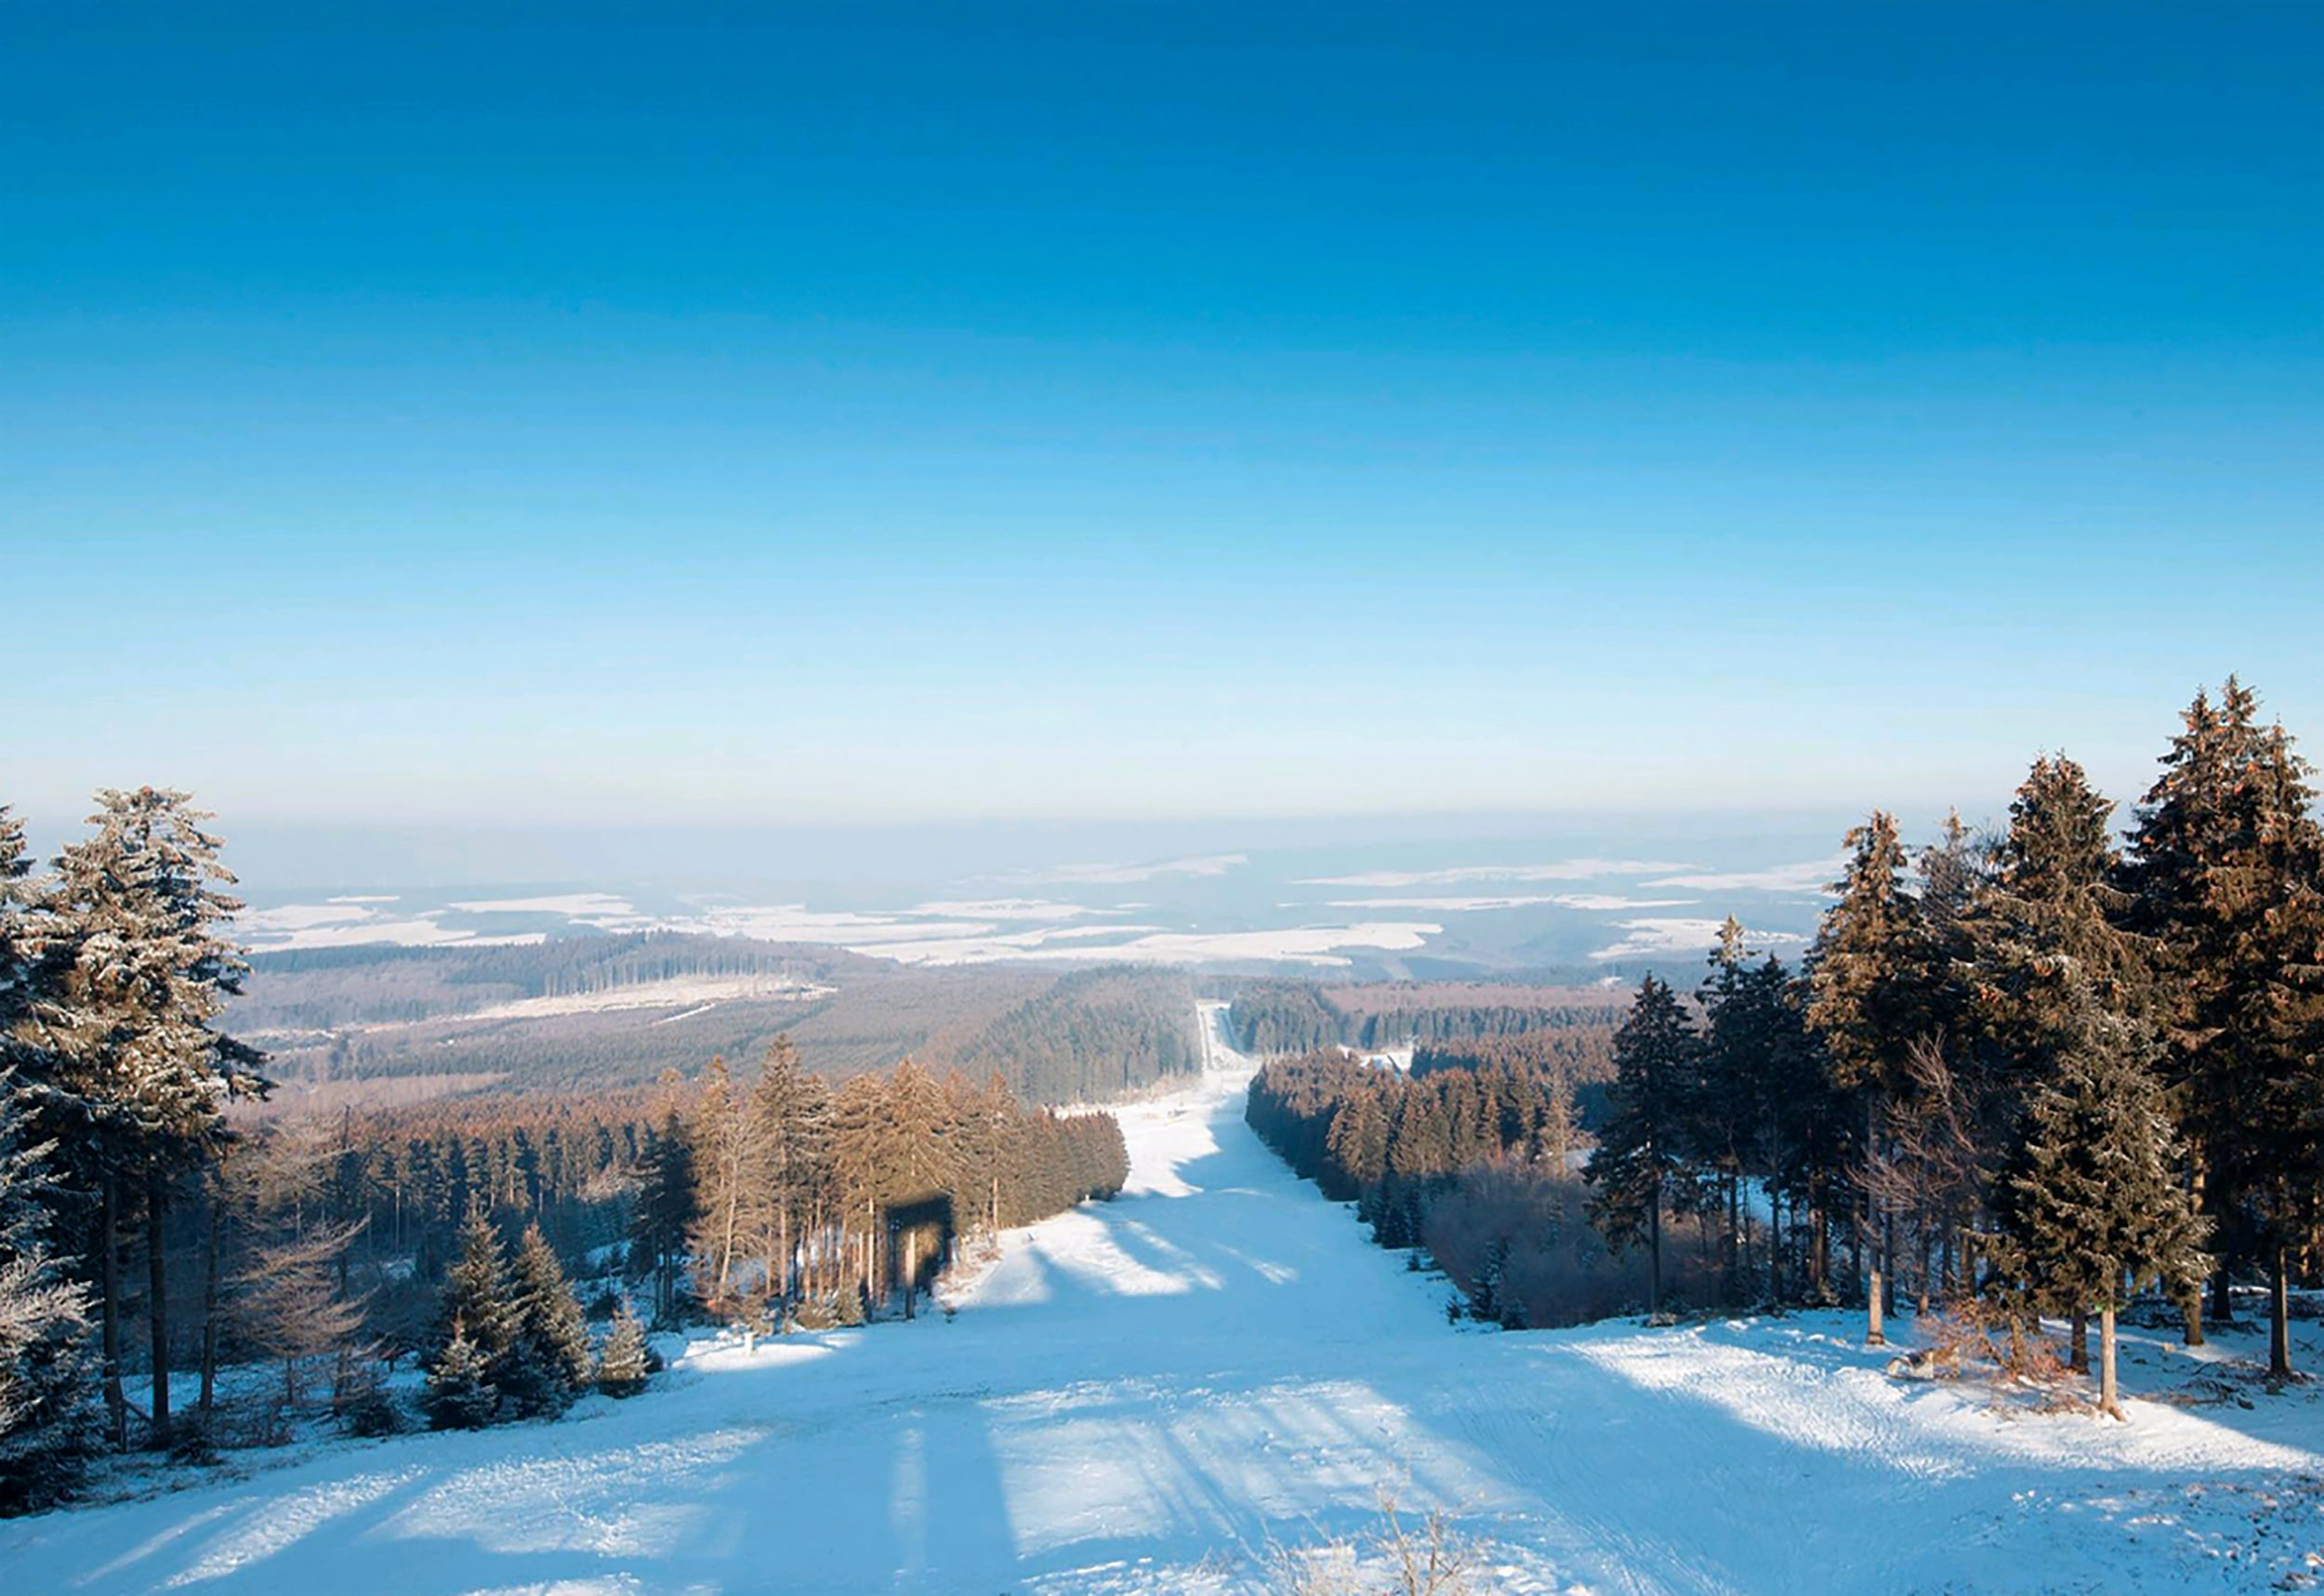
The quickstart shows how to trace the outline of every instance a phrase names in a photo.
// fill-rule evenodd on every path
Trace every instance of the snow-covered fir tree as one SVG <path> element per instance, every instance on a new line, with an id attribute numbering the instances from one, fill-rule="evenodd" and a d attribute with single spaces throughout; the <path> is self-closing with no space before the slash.
<path id="1" fill-rule="evenodd" d="M 94 1402 L 95 1375 L 90 1292 L 51 1250 L 46 1144 L 31 1144 L 23 1092 L 10 1073 L 0 1070 L 0 1514 L 40 1509 L 64 1499 L 77 1487 L 89 1457 L 102 1445 L 102 1432 Z"/>
<path id="2" fill-rule="evenodd" d="M 500 1392 L 490 1378 L 488 1355 L 468 1336 L 465 1326 L 456 1319 L 451 1324 L 447 1339 L 437 1351 L 428 1376 L 421 1405 L 433 1429 L 480 1429 L 491 1423 L 500 1405 Z"/>
<path id="3" fill-rule="evenodd" d="M 2003 1185 L 2004 1260 L 2033 1304 L 2059 1312 L 2096 1312 L 2101 1328 L 2100 1411 L 2119 1418 L 2116 1368 L 2116 1315 L 2133 1287 L 2152 1283 L 2186 1289 L 2200 1276 L 2204 1227 L 2182 1178 L 2183 1151 L 2148 1059 L 2157 1051 L 2150 1032 L 2085 996 L 2078 1038 L 2059 1052 L 2053 1075 L 2034 1092 L 2015 1165 Z"/>
<path id="4" fill-rule="evenodd" d="M 613 1321 L 597 1360 L 596 1381 L 599 1389 L 614 1398 L 627 1398 L 644 1390 L 654 1364 L 643 1325 L 624 1302 Z"/>
<path id="5" fill-rule="evenodd" d="M 583 1312 L 549 1244 L 536 1224 L 528 1228 L 520 1244 L 510 1276 L 513 1311 L 511 1339 L 506 1369 L 499 1382 L 517 1412 L 527 1414 L 560 1412 L 589 1380 L 593 1365 L 592 1350 Z"/>
<path id="6" fill-rule="evenodd" d="M 66 849 L 38 895 L 32 918 L 37 952 L 26 1033 L 34 1077 L 44 1088 L 42 1131 L 66 1149 L 75 1184 L 99 1195 L 99 1284 L 110 1405 L 117 1438 L 125 1429 L 117 1381 L 121 1290 L 115 1265 L 123 1223 L 141 1212 L 148 1262 L 146 1315 L 153 1356 L 150 1428 L 157 1445 L 171 1436 L 169 1294 L 165 1247 L 168 1213 L 184 1177 L 217 1155 L 229 1095 L 264 1093 L 259 1054 L 217 1028 L 227 1001 L 239 991 L 247 967 L 222 928 L 243 905 L 222 890 L 234 879 L 219 861 L 219 840 L 203 828 L 208 817 L 182 791 L 101 789 L 88 836 Z"/>

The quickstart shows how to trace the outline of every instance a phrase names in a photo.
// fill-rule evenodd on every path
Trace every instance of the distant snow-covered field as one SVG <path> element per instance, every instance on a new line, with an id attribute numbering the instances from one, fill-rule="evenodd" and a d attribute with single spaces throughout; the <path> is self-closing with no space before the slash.
<path id="1" fill-rule="evenodd" d="M 1448 1326 L 1444 1286 L 1365 1242 L 1353 1216 L 1289 1176 L 1239 1119 L 1248 1064 L 1211 1034 L 1209 1073 L 1192 1089 L 1122 1111 L 1133 1167 L 1125 1194 L 1010 1234 L 975 1277 L 952 1284 L 954 1315 L 759 1344 L 700 1339 L 650 1395 L 621 1405 L 593 1397 L 561 1424 L 330 1445 L 284 1468 L 0 1526 L 0 1581 L 9 1592 L 198 1590 L 439 1596 L 475 1592 L 855 1591 L 1225 1592 L 1267 1589 L 1273 1549 L 1364 1530 L 1386 1490 L 1410 1512 L 1442 1508 L 1474 1549 L 1473 1589 L 1538 1592 L 1912 1592 L 2262 1590 L 2314 1578 L 2324 1546 L 2324 1409 L 2307 1390 L 2271 1397 L 2239 1375 L 2234 1341 L 2191 1357 L 2164 1336 L 2128 1335 L 2129 1424 L 1996 1406 L 1977 1386 L 1891 1380 L 1848 1314 L 1508 1334 Z"/>

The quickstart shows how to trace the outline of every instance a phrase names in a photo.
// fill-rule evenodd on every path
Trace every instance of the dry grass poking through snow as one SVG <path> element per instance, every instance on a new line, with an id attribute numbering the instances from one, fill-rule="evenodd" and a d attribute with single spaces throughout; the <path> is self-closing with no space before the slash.
<path id="1" fill-rule="evenodd" d="M 1272 1547 L 1273 1588 L 1283 1596 L 1470 1596 L 1481 1559 L 1470 1539 L 1457 1533 L 1445 1510 L 1433 1508 L 1416 1523 L 1407 1521 L 1393 1494 L 1381 1493 L 1378 1523 L 1362 1535 L 1327 1537 L 1296 1547 Z"/>

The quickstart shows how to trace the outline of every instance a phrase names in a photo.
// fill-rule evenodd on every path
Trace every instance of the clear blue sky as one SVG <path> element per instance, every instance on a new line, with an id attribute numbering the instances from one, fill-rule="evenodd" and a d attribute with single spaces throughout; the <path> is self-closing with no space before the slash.
<path id="1" fill-rule="evenodd" d="M 2324 7 L 1166 5 L 681 7 L 21 5 L 0 31 L 0 535 L 12 708 L 0 745 L 0 801 L 70 813 L 97 782 L 186 784 L 231 814 L 282 819 L 762 821 L 1991 802 L 2039 746 L 2066 745 L 2128 797 L 2194 687 L 2238 668 L 2323 752 Z"/>

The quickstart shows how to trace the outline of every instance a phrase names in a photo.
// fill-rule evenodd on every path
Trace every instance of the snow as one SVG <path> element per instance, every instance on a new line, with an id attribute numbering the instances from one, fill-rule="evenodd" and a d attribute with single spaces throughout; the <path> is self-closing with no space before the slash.
<path id="1" fill-rule="evenodd" d="M 1626 933 L 1619 941 L 1589 954 L 1594 961 L 1693 952 L 1715 946 L 1724 923 L 1722 919 L 1678 917 L 1649 917 L 1615 922 L 1617 928 Z M 1756 948 L 1776 943 L 1797 943 L 1806 939 L 1796 933 L 1747 929 L 1746 943 Z"/>
<path id="2" fill-rule="evenodd" d="M 701 1012 L 727 1001 L 805 1001 L 829 995 L 835 988 L 782 975 L 754 974 L 680 977 L 571 993 L 516 999 L 479 1009 L 464 1019 L 524 1019 L 642 1009 L 683 1009 L 690 1013 Z"/>
<path id="3" fill-rule="evenodd" d="M 1473 912 L 1502 911 L 1549 905 L 1584 911 L 1604 911 L 1684 906 L 1696 901 L 1691 899 L 1632 899 L 1595 893 L 1564 893 L 1537 895 L 1436 897 L 1390 897 L 1328 901 L 1327 907 L 1369 909 L 1393 908 L 1424 912 Z"/>
<path id="4" fill-rule="evenodd" d="M 1529 864 L 1497 864 L 1459 866 L 1416 871 L 1375 871 L 1351 875 L 1301 878 L 1298 885 L 1392 889 L 1422 886 L 1448 886 L 1488 881 L 1512 882 L 1587 880 L 1611 877 L 1644 876 L 1692 870 L 1697 867 L 1684 863 L 1626 860 L 1588 857 Z M 1674 885 L 1683 883 L 1657 880 L 1648 885 Z"/>
<path id="5" fill-rule="evenodd" d="M 2305 1576 L 2324 1528 L 2324 1415 L 2307 1392 L 2195 1409 L 2133 1400 L 2127 1425 L 1998 1405 L 1976 1385 L 1893 1380 L 1842 1313 L 1506 1335 L 1446 1324 L 1443 1285 L 1366 1243 L 1353 1215 L 1293 1179 L 1239 1119 L 1249 1063 L 1223 1045 L 1211 1010 L 1207 1073 L 1186 1091 L 1120 1111 L 1132 1164 L 1126 1193 L 1008 1235 L 980 1273 L 947 1287 L 956 1315 L 758 1343 L 700 1338 L 650 1394 L 622 1405 L 592 1397 L 561 1423 L 325 1446 L 281 1467 L 153 1497 L 0 1524 L 0 1581 L 10 1592 L 329 1591 L 336 1596 L 439 1596 L 491 1591 L 1239 1592 L 1265 1589 L 1271 1547 L 1365 1531 L 1385 1489 L 1410 1513 L 1440 1506 L 1478 1550 L 1477 1590 L 1616 1593 L 2248 1590 Z M 2214 1371 L 2151 1332 L 2127 1333 L 2125 1386 L 2158 1392 Z"/>
<path id="6" fill-rule="evenodd" d="M 1063 885 L 1116 885 L 1147 882 L 1166 877 L 1218 877 L 1248 863 L 1248 856 L 1240 852 L 1187 857 L 1156 862 L 1131 864 L 1104 863 L 1063 864 L 1033 873 L 1029 878 Z"/>
<path id="7" fill-rule="evenodd" d="M 1841 878 L 1849 861 L 1845 853 L 1756 870 L 1677 873 L 1644 883 L 1651 887 L 1676 887 L 1709 891 L 1746 890 L 1776 892 L 1801 891 L 1826 896 L 1829 884 Z"/>

